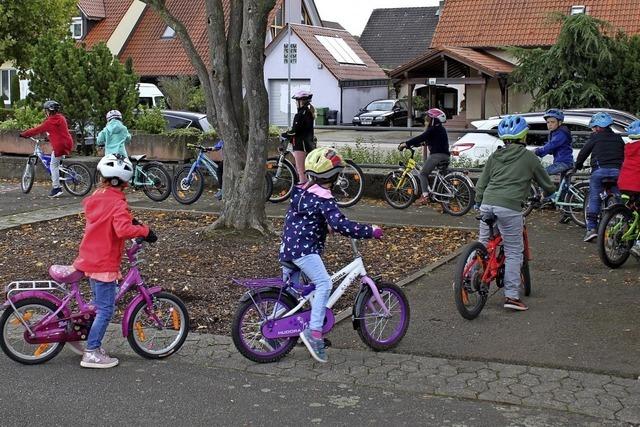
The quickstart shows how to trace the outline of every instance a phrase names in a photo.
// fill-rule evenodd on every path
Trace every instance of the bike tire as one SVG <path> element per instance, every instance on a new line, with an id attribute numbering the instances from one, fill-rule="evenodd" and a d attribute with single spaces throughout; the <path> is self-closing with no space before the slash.
<path id="1" fill-rule="evenodd" d="M 524 217 L 528 216 L 535 208 L 535 204 L 533 200 L 538 200 L 540 197 L 540 190 L 533 183 L 530 185 L 530 189 L 528 198 L 524 201 L 523 206 L 521 212 Z"/>
<path id="2" fill-rule="evenodd" d="M 261 305 L 262 309 L 256 307 L 252 298 L 241 302 L 234 316 L 231 331 L 233 342 L 237 350 L 248 359 L 260 363 L 271 363 L 281 359 L 292 350 L 299 337 L 290 337 L 269 340 L 261 337 L 261 325 L 266 320 L 263 313 L 271 314 L 276 308 L 288 311 L 297 305 L 292 297 L 287 294 L 271 290 L 267 290 L 253 295 L 253 299 Z M 251 332 L 250 328 L 255 328 Z"/>
<path id="3" fill-rule="evenodd" d="M 61 170 L 61 179 L 61 184 L 67 192 L 74 196 L 80 197 L 84 196 L 90 192 L 93 186 L 93 175 L 89 168 L 83 164 L 79 163 L 69 163 L 63 165 L 66 170 L 72 173 L 65 172 Z"/>
<path id="4" fill-rule="evenodd" d="M 407 175 L 402 181 L 402 170 L 398 170 L 389 173 L 386 177 L 383 184 L 383 196 L 386 202 L 392 207 L 396 209 L 406 209 L 414 202 L 417 196 L 418 188 L 415 179 L 412 175 Z"/>
<path id="5" fill-rule="evenodd" d="M 531 292 L 531 278 L 528 259 L 523 254 L 523 262 L 521 268 L 521 285 L 523 289 L 524 296 L 530 296 Z"/>
<path id="6" fill-rule="evenodd" d="M 32 365 L 44 363 L 55 357 L 64 348 L 64 343 L 60 342 L 41 344 L 30 344 L 23 340 L 25 329 L 19 319 L 16 315 L 12 307 L 7 307 L 0 318 L 0 347 L 5 354 L 11 359 L 22 364 L 28 365 Z M 47 314 L 35 320 L 31 325 L 35 325 L 46 316 L 54 313 L 58 308 L 53 302 L 35 297 L 31 297 L 20 301 L 15 304 L 19 314 L 26 322 L 31 322 L 33 314 L 26 319 L 26 308 L 23 315 L 20 310 L 26 307 L 42 307 Z M 21 342 L 21 346 L 22 350 L 19 350 L 8 341 L 10 335 L 15 335 L 17 340 Z M 64 319 L 64 314 L 61 312 L 56 316 L 60 319 Z M 26 348 L 30 349 L 32 354 L 26 354 Z M 16 326 L 15 331 L 8 330 L 13 326 Z"/>
<path id="7" fill-rule="evenodd" d="M 443 211 L 453 216 L 462 216 L 469 212 L 475 203 L 475 190 L 469 183 L 466 177 L 455 171 L 444 176 L 443 178 L 448 185 L 454 190 L 454 196 L 448 201 L 442 201 L 441 204 Z M 440 184 L 440 193 L 445 193 L 444 185 Z"/>
<path id="8" fill-rule="evenodd" d="M 355 326 L 363 343 L 375 351 L 389 350 L 397 346 L 407 332 L 410 320 L 410 308 L 408 300 L 401 288 L 395 284 L 379 281 L 376 285 L 384 304 L 390 309 L 392 316 L 387 318 L 379 305 L 370 288 L 366 288 L 364 297 L 360 299 L 358 305 L 355 309 L 357 314 L 355 321 Z M 387 328 L 390 321 L 396 319 L 391 327 Z M 387 329 L 388 335 L 381 336 Z"/>
<path id="9" fill-rule="evenodd" d="M 361 168 L 351 160 L 346 160 L 346 165 L 342 172 L 339 174 L 338 178 L 332 188 L 332 194 L 338 206 L 344 208 L 354 206 L 362 198 L 364 191 L 364 175 Z"/>
<path id="10" fill-rule="evenodd" d="M 180 298 L 168 292 L 160 292 L 152 295 L 153 305 L 153 311 L 158 317 L 158 312 L 167 319 L 163 318 L 163 328 L 159 329 L 157 323 L 150 318 L 146 309 L 147 305 L 144 299 L 137 304 L 133 310 L 128 325 L 128 334 L 127 339 L 132 349 L 142 357 L 150 359 L 159 359 L 168 357 L 178 351 L 184 343 L 189 333 L 190 322 L 188 312 L 186 307 Z M 176 336 L 168 340 L 168 344 L 161 346 L 157 344 L 164 336 L 157 340 L 159 334 L 169 330 L 177 331 Z M 156 333 L 153 338 L 147 341 L 147 334 Z M 161 307 L 159 303 L 167 303 L 171 307 Z M 143 325 L 142 316 L 146 316 L 146 324 Z M 150 342 L 150 348 L 142 342 Z"/>
<path id="11" fill-rule="evenodd" d="M 633 217 L 631 212 L 626 206 L 620 205 L 612 208 L 605 213 L 599 225 L 597 243 L 599 256 L 602 261 L 607 267 L 615 269 L 623 265 L 630 256 L 630 250 L 634 243 L 634 239 L 627 242 L 621 240 L 622 235 L 630 228 L 633 222 Z"/>
<path id="12" fill-rule="evenodd" d="M 294 187 L 298 180 L 297 173 L 292 163 L 285 158 L 280 166 L 280 173 L 278 170 L 279 157 L 272 157 L 267 159 L 266 165 L 268 173 L 271 173 L 272 189 L 268 200 L 273 203 L 278 203 L 286 200 L 290 197 Z"/>
<path id="13" fill-rule="evenodd" d="M 470 320 L 475 319 L 481 312 L 487 300 L 487 294 L 481 291 L 481 279 L 484 273 L 486 266 L 485 261 L 488 255 L 486 247 L 481 242 L 472 242 L 465 247 L 461 253 L 455 268 L 454 283 L 454 298 L 457 310 L 463 318 Z M 475 299 L 475 303 L 468 307 L 472 295 Z M 481 268 L 475 268 L 470 263 L 475 261 Z M 469 273 L 473 273 L 473 277 L 468 277 Z M 479 263 L 478 256 L 482 259 Z"/>
<path id="14" fill-rule="evenodd" d="M 35 166 L 29 161 L 28 161 L 23 172 L 21 179 L 21 189 L 24 194 L 26 194 L 30 192 L 34 183 L 35 179 Z"/>
<path id="15" fill-rule="evenodd" d="M 141 177 L 146 181 L 151 179 L 154 183 L 146 183 L 142 185 L 142 189 L 146 196 L 152 200 L 157 202 L 165 200 L 171 193 L 172 179 L 168 172 L 162 163 L 154 161 L 146 163 L 142 166 L 142 170 L 146 175 Z"/>
<path id="16" fill-rule="evenodd" d="M 172 182 L 172 193 L 176 201 L 182 204 L 187 205 L 195 203 L 202 195 L 205 185 L 205 178 L 202 172 L 197 167 L 193 172 L 191 178 L 189 175 L 191 169 L 191 165 L 184 167 L 174 175 Z"/>
<path id="17" fill-rule="evenodd" d="M 574 223 L 582 227 L 586 227 L 585 205 L 588 199 L 589 182 L 579 182 L 573 185 L 573 187 L 579 194 L 578 196 L 570 191 L 567 191 L 564 198 L 564 203 L 581 204 L 581 208 L 568 206 L 564 209 L 569 215 Z"/>

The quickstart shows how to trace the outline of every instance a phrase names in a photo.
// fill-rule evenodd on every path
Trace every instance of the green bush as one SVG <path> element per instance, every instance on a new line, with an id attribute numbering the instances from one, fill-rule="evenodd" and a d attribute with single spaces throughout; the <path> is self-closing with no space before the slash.
<path id="1" fill-rule="evenodd" d="M 9 119 L 13 118 L 14 112 L 14 110 L 13 109 L 5 108 L 0 108 L 0 122 L 5 121 Z"/>
<path id="2" fill-rule="evenodd" d="M 10 119 L 0 122 L 0 131 L 21 130 L 22 130 L 19 126 L 17 120 L 13 119 Z"/>
<path id="3" fill-rule="evenodd" d="M 166 122 L 159 108 L 150 108 L 142 107 L 139 112 L 134 121 L 132 128 L 143 133 L 154 134 L 161 134 L 165 132 L 166 126 Z"/>
<path id="4" fill-rule="evenodd" d="M 276 137 L 280 135 L 284 132 L 284 129 L 282 129 L 279 127 L 275 125 L 269 125 L 268 133 L 269 137 Z"/>
<path id="5" fill-rule="evenodd" d="M 24 106 L 14 110 L 10 110 L 13 117 L 8 119 L 10 113 L 7 113 L 7 119 L 0 123 L 0 130 L 24 130 L 35 126 L 41 123 L 44 119 L 44 112 L 39 108 L 33 108 L 28 106 Z"/>

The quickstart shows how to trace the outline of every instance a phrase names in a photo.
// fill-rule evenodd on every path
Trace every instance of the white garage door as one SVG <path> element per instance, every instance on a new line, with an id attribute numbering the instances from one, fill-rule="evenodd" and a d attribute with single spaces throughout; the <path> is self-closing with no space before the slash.
<path id="1" fill-rule="evenodd" d="M 269 123 L 285 127 L 288 125 L 287 114 L 287 101 L 291 102 L 291 122 L 298 109 L 291 97 L 297 90 L 311 90 L 310 80 L 291 80 L 290 96 L 289 93 L 288 83 L 286 79 L 270 79 L 268 88 L 269 92 Z"/>

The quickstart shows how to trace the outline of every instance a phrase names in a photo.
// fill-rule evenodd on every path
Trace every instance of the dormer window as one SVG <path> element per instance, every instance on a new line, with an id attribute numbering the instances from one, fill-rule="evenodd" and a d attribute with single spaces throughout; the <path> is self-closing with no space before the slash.
<path id="1" fill-rule="evenodd" d="M 277 9 L 274 15 L 274 19 L 270 27 L 271 35 L 274 39 L 280 31 L 284 28 L 285 22 L 285 11 L 284 7 L 279 7 L 281 8 Z"/>
<path id="2" fill-rule="evenodd" d="M 163 39 L 171 39 L 175 37 L 175 31 L 172 27 L 168 26 L 167 26 L 164 32 L 161 37 Z"/>
<path id="3" fill-rule="evenodd" d="M 575 5 L 571 7 L 571 10 L 570 15 L 574 15 L 585 14 L 586 12 L 586 6 L 582 5 Z"/>
<path id="4" fill-rule="evenodd" d="M 70 31 L 72 38 L 77 39 L 81 39 L 83 34 L 82 27 L 82 18 L 80 17 L 74 17 L 71 21 L 70 27 Z"/>

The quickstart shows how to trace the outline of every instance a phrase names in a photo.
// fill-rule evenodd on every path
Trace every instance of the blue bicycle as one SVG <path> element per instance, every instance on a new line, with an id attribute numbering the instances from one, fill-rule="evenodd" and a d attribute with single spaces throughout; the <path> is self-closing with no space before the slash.
<path id="1" fill-rule="evenodd" d="M 174 175 L 172 186 L 172 192 L 176 200 L 182 204 L 191 204 L 197 201 L 202 194 L 205 186 L 203 168 L 213 177 L 214 185 L 218 190 L 222 190 L 218 178 L 218 165 L 207 157 L 206 152 L 218 151 L 222 148 L 222 144 L 218 143 L 213 147 L 206 147 L 199 145 L 187 144 L 187 147 L 198 150 L 198 154 L 196 159 L 193 164 L 184 167 Z M 272 183 L 271 174 L 267 172 L 265 178 L 266 200 L 268 200 L 272 193 Z"/>
<path id="2" fill-rule="evenodd" d="M 59 168 L 61 185 L 66 191 L 75 196 L 84 196 L 92 189 L 92 174 L 88 167 L 80 163 L 64 163 L 64 156 Z M 29 193 L 35 180 L 35 167 L 39 159 L 42 163 L 46 171 L 51 175 L 51 156 L 44 154 L 40 146 L 44 141 L 34 138 L 30 138 L 35 144 L 33 155 L 28 156 L 28 160 L 22 175 L 21 186 L 23 193 Z"/>

